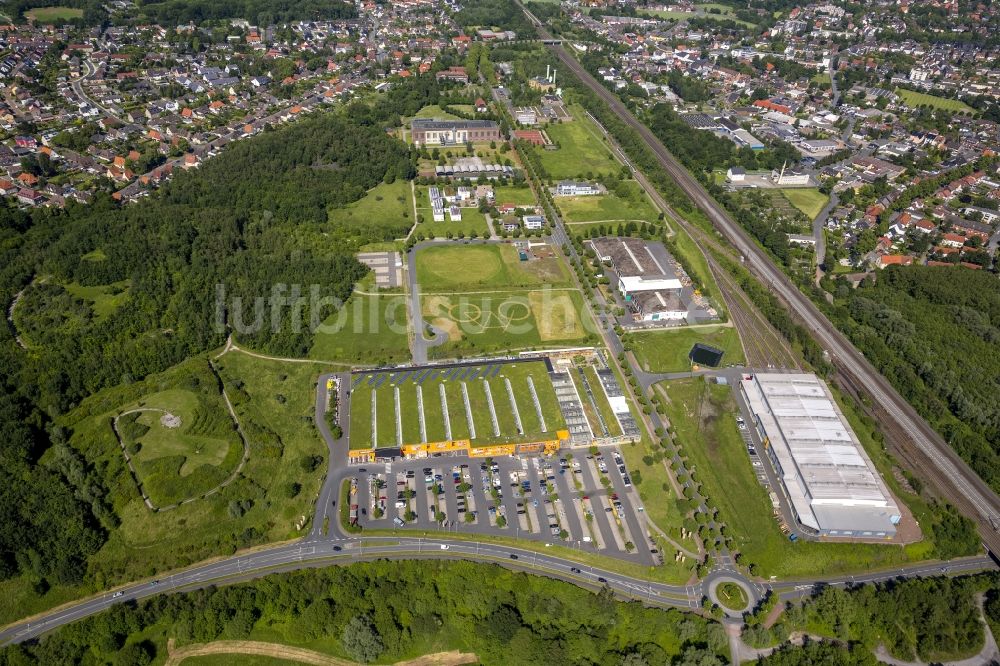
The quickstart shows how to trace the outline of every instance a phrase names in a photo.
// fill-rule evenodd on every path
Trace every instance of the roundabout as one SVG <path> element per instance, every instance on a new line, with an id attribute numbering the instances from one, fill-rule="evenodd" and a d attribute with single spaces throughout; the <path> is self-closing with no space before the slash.
<path id="1" fill-rule="evenodd" d="M 703 585 L 706 595 L 713 603 L 719 606 L 728 617 L 739 618 L 746 612 L 752 609 L 759 602 L 762 595 L 753 583 L 735 570 L 724 568 L 713 570 L 704 580 Z"/>

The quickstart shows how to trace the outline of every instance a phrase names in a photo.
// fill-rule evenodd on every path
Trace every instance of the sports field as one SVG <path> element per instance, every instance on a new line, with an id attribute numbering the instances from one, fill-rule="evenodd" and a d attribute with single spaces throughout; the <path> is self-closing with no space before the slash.
<path id="1" fill-rule="evenodd" d="M 509 350 L 521 350 L 556 344 L 580 344 L 592 337 L 593 326 L 586 323 L 582 298 L 578 291 L 569 289 L 540 289 L 520 292 L 495 291 L 487 293 L 429 294 L 422 296 L 421 303 L 425 319 L 435 327 L 448 333 L 448 343 L 431 349 L 431 354 L 440 357 L 468 354 L 494 353 Z"/>
<path id="2" fill-rule="evenodd" d="M 921 106 L 925 106 L 949 112 L 975 114 L 976 110 L 961 101 L 913 91 L 900 88 L 896 88 L 894 92 L 898 95 L 906 106 L 913 108 L 917 108 Z"/>
<path id="3" fill-rule="evenodd" d="M 42 7 L 31 10 L 25 13 L 26 18 L 41 24 L 61 22 L 83 17 L 83 9 L 60 6 L 54 6 L 52 7 Z"/>
<path id="4" fill-rule="evenodd" d="M 438 291 L 449 292 L 487 288 L 538 287 L 545 285 L 562 286 L 569 284 L 570 277 L 561 259 L 555 256 L 520 262 L 517 249 L 511 244 L 485 244 L 463 245 L 456 244 L 425 247 L 417 252 L 417 276 L 421 291 L 425 293 Z"/>
<path id="5" fill-rule="evenodd" d="M 577 178 L 587 178 L 613 172 L 617 173 L 622 167 L 606 144 L 600 131 L 580 107 L 572 107 L 573 121 L 551 124 L 545 129 L 553 143 L 559 147 L 555 150 L 536 149 L 543 167 L 550 179 Z"/>
<path id="6" fill-rule="evenodd" d="M 784 196 L 795 208 L 799 210 L 811 220 L 813 220 L 817 217 L 829 200 L 829 197 L 821 192 L 818 188 L 790 188 L 780 190 Z"/>
<path id="7" fill-rule="evenodd" d="M 555 438 L 555 432 L 565 426 L 545 363 L 537 360 L 512 363 L 489 363 L 432 367 L 413 367 L 352 375 L 351 401 L 350 448 L 357 449 L 469 439 L 475 445 L 536 441 Z"/>

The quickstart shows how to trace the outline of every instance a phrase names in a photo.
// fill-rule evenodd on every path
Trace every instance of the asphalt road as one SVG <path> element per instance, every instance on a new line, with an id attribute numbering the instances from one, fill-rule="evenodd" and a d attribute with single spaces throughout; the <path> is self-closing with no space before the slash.
<path id="1" fill-rule="evenodd" d="M 737 223 L 733 221 L 691 174 L 677 162 L 655 135 L 632 115 L 620 100 L 597 81 L 559 44 L 548 45 L 564 65 L 604 100 L 615 113 L 639 134 L 664 168 L 685 192 L 706 214 L 714 225 L 747 260 L 746 264 L 791 310 L 830 355 L 832 362 L 842 374 L 851 379 L 857 389 L 867 392 L 884 413 L 884 417 L 892 429 L 903 434 L 924 459 L 922 472 L 939 493 L 978 523 L 984 544 L 993 552 L 1000 552 L 1000 498 L 972 470 L 847 339 L 787 277 Z"/>
<path id="2" fill-rule="evenodd" d="M 157 580 L 132 584 L 58 609 L 34 619 L 9 625 L 0 632 L 0 643 L 21 642 L 35 638 L 58 627 L 100 612 L 116 604 L 144 599 L 162 593 L 189 590 L 250 579 L 273 573 L 311 567 L 351 564 L 358 561 L 384 558 L 395 559 L 433 558 L 493 562 L 511 568 L 548 576 L 593 589 L 606 585 L 622 597 L 640 600 L 651 605 L 667 607 L 696 608 L 708 592 L 713 576 L 692 587 L 649 582 L 542 553 L 484 542 L 432 537 L 338 537 L 311 537 L 303 541 L 219 560 L 167 575 Z M 755 597 L 772 588 L 784 598 L 798 598 L 809 594 L 818 586 L 877 582 L 899 577 L 930 576 L 970 572 L 992 567 L 992 561 L 986 556 L 936 565 L 923 564 L 860 576 L 774 583 L 749 584 L 734 570 L 719 574 L 743 582 Z"/>

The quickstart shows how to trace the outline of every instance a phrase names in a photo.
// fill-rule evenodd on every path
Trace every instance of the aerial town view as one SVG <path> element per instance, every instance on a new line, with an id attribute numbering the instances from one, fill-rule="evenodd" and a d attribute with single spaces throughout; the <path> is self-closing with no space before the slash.
<path id="1" fill-rule="evenodd" d="M 0 468 L 0 665 L 301 664 L 720 666 L 1000 664 L 1000 8 L 978 0 L 718 0 L 0 0 Z"/>

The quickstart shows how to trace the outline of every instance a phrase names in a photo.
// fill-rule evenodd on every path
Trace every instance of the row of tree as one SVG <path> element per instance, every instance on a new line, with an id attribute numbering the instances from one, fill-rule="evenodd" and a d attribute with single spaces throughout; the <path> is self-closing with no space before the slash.
<path id="1" fill-rule="evenodd" d="M 494 565 L 435 561 L 379 561 L 276 575 L 231 587 L 157 596 L 137 604 L 120 604 L 105 612 L 50 633 L 38 643 L 9 647 L 0 652 L 0 664 L 73 664 L 86 663 L 145 664 L 165 656 L 168 637 L 180 644 L 254 638 L 266 632 L 268 639 L 295 645 L 322 643 L 338 655 L 362 662 L 391 662 L 446 648 L 474 652 L 482 664 L 626 664 L 633 666 L 670 663 L 687 666 L 723 666 L 728 641 L 721 626 L 682 611 L 648 609 L 637 603 L 616 602 L 609 590 L 597 594 L 547 578 L 512 572 Z"/>

